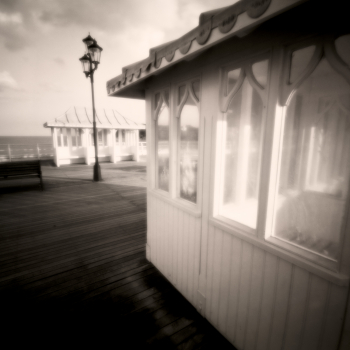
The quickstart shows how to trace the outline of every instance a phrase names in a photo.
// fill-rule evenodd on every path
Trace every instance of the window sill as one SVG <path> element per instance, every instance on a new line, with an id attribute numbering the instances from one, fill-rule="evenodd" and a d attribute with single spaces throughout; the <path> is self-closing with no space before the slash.
<path id="1" fill-rule="evenodd" d="M 170 196 L 168 193 L 163 191 L 154 189 L 155 190 L 150 190 L 149 189 L 148 194 L 161 200 L 189 214 L 194 217 L 200 218 L 202 215 L 201 211 L 198 210 L 196 205 L 194 204 L 188 203 L 184 200 L 172 198 Z"/>
<path id="2" fill-rule="evenodd" d="M 246 232 L 235 227 L 233 227 L 222 221 L 216 218 L 210 218 L 209 221 L 212 225 L 263 250 L 289 262 L 332 283 L 342 287 L 349 286 L 349 276 L 328 269 L 304 258 L 292 252 L 286 250 L 278 246 L 269 238 L 269 240 L 262 240 Z"/>

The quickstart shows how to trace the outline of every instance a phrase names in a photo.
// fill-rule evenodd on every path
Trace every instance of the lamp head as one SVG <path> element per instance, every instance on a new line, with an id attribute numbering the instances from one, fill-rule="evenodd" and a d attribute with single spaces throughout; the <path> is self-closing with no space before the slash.
<path id="1" fill-rule="evenodd" d="M 83 71 L 87 77 L 91 72 L 91 61 L 90 57 L 86 54 L 79 59 L 81 61 L 83 69 Z"/>
<path id="2" fill-rule="evenodd" d="M 82 40 L 84 43 L 86 47 L 86 51 L 88 49 L 88 45 L 89 47 L 92 43 L 93 45 L 94 40 L 90 35 L 90 33 L 87 37 Z"/>
<path id="3" fill-rule="evenodd" d="M 88 46 L 88 53 L 90 54 L 91 60 L 92 62 L 96 64 L 96 65 L 100 63 L 100 61 L 101 53 L 103 49 L 97 44 L 96 39 L 95 41 L 94 39 L 92 44 Z"/>

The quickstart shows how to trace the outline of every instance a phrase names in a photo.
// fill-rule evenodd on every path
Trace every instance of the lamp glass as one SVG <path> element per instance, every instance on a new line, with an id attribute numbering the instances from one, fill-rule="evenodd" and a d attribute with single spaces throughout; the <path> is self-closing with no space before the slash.
<path id="1" fill-rule="evenodd" d="M 89 73 L 91 69 L 90 59 L 89 61 L 88 57 L 84 56 L 80 59 L 80 60 L 82 64 L 83 71 L 86 73 Z"/>
<path id="2" fill-rule="evenodd" d="M 90 55 L 92 61 L 96 63 L 100 63 L 100 58 L 102 49 L 97 45 L 93 44 L 88 47 L 88 52 Z"/>

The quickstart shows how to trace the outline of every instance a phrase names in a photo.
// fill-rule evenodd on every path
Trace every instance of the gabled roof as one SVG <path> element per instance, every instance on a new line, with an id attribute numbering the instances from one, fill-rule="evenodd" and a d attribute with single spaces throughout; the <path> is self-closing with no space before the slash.
<path id="1" fill-rule="evenodd" d="M 202 13 L 199 18 L 199 25 L 189 32 L 178 39 L 151 49 L 148 58 L 127 66 L 122 69 L 122 73 L 107 82 L 107 92 L 109 96 L 117 96 L 144 99 L 145 97 L 143 82 L 149 77 L 177 63 L 203 51 L 214 45 L 235 35 L 240 36 L 252 29 L 261 23 L 294 6 L 309 0 L 240 0 L 230 6 Z"/>
<path id="2" fill-rule="evenodd" d="M 76 107 L 70 107 L 65 113 L 51 121 L 45 123 L 43 127 L 55 127 L 78 128 L 93 128 L 93 117 L 92 108 Z M 97 128 L 114 129 L 145 129 L 145 124 L 137 123 L 134 121 L 121 115 L 118 111 L 114 110 L 100 109 L 96 109 L 96 124 Z"/>

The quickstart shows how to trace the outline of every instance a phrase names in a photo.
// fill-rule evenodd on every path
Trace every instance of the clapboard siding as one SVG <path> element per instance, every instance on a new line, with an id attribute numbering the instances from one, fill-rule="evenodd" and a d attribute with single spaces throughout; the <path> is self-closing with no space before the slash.
<path id="1" fill-rule="evenodd" d="M 198 288 L 199 268 L 200 231 L 201 225 L 200 218 L 197 218 L 157 197 L 152 195 L 148 197 L 148 220 L 149 224 L 148 237 L 148 241 L 151 251 L 151 260 L 157 267 L 169 280 L 192 304 L 196 305 L 197 292 Z"/>
<path id="2" fill-rule="evenodd" d="M 206 294 L 207 301 L 206 318 L 239 349 L 252 350 L 264 350 L 335 349 L 341 326 L 341 321 L 346 302 L 347 288 L 337 286 L 313 274 L 231 235 L 210 225 L 208 241 L 208 274 Z"/>

